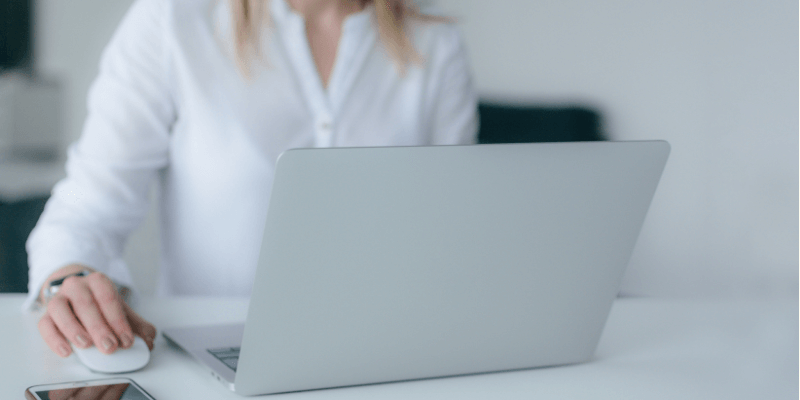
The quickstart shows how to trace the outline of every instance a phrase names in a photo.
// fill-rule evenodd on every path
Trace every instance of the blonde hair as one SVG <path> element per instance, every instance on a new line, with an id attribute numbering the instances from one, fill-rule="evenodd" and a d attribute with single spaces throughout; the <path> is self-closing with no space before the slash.
<path id="1" fill-rule="evenodd" d="M 372 3 L 374 7 L 374 15 L 381 41 L 402 73 L 409 63 L 422 63 L 422 58 L 416 51 L 406 30 L 406 24 L 411 19 L 435 22 L 450 22 L 448 18 L 421 14 L 415 6 L 408 0 L 361 0 L 362 6 Z M 250 76 L 250 62 L 261 56 L 259 38 L 265 23 L 270 22 L 267 4 L 267 0 L 230 0 L 233 19 L 235 56 L 238 65 L 245 78 Z"/>

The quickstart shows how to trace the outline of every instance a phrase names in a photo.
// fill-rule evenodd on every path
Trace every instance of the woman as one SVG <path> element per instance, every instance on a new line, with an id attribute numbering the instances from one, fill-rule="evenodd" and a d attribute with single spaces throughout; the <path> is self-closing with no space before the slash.
<path id="1" fill-rule="evenodd" d="M 28 307 L 38 301 L 47 305 L 38 327 L 51 350 L 64 357 L 71 353 L 70 344 L 83 348 L 95 345 L 105 354 L 132 345 L 134 334 L 142 337 L 152 349 L 156 329 L 130 309 L 120 298 L 113 282 L 128 286 L 132 283 L 121 258 L 124 241 L 146 215 L 148 187 L 155 181 L 159 189 L 162 259 L 159 293 L 164 294 L 249 295 L 276 161 L 283 150 L 301 147 L 420 145 L 472 143 L 476 132 L 476 96 L 470 80 L 466 58 L 456 30 L 440 18 L 422 16 L 402 0 L 272 0 L 268 2 L 256 0 L 139 0 L 131 8 L 103 55 L 99 76 L 89 92 L 89 113 L 81 139 L 70 147 L 66 179 L 58 184 L 28 242 L 30 281 Z"/>

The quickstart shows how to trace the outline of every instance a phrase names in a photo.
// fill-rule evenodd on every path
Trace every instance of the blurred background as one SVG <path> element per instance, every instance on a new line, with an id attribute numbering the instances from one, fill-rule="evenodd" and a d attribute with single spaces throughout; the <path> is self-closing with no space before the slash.
<path id="1" fill-rule="evenodd" d="M 672 144 L 672 153 L 623 283 L 622 294 L 676 297 L 798 297 L 798 2 L 794 0 L 679 0 L 654 2 L 571 0 L 430 0 L 447 15 L 457 18 L 471 59 L 475 82 L 482 97 L 483 141 L 583 140 L 588 139 L 631 140 L 664 139 Z M 24 291 L 26 280 L 24 242 L 52 186 L 63 175 L 65 147 L 78 138 L 86 113 L 86 92 L 96 73 L 101 52 L 132 0 L 3 0 L 0 10 L 0 291 Z M 126 249 L 126 258 L 140 291 L 153 294 L 158 261 L 157 217 L 153 211 Z M 507 121 L 512 121 L 524 137 L 496 138 L 515 129 Z"/>

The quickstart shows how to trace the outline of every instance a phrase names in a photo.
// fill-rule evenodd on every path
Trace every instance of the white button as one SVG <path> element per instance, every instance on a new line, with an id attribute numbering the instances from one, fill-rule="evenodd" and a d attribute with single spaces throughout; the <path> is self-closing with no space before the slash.
<path id="1" fill-rule="evenodd" d="M 332 130 L 331 129 L 331 124 L 328 122 L 321 122 L 319 125 L 320 129 L 326 131 Z"/>

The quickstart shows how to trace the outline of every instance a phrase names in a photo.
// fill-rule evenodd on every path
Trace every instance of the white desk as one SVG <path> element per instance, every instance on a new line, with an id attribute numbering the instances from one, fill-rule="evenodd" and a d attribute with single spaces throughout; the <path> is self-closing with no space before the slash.
<path id="1" fill-rule="evenodd" d="M 277 399 L 554 399 L 798 399 L 798 299 L 782 300 L 689 301 L 685 300 L 621 299 L 616 301 L 594 359 L 588 363 L 570 366 L 325 390 L 270 396 Z M 103 376 L 87 371 L 74 357 L 61 359 L 50 352 L 39 336 L 36 327 L 38 314 L 21 314 L 22 295 L 0 294 L 0 311 L 4 317 L 0 332 L 0 399 L 21 399 L 25 388 L 35 384 L 91 379 Z M 241 399 L 212 378 L 184 352 L 170 346 L 159 336 L 149 365 L 141 371 L 125 375 L 135 380 L 159 400 L 176 399 Z M 136 308 L 158 327 L 242 321 L 246 312 L 246 300 L 192 298 L 188 299 L 146 299 Z"/>

